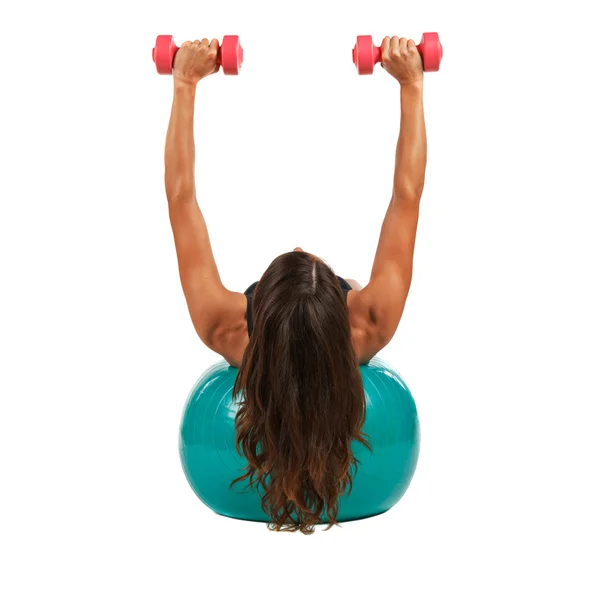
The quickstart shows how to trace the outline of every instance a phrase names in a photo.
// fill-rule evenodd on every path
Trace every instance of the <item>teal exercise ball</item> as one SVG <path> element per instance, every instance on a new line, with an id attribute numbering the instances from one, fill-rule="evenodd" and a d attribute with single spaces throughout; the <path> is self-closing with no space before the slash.
<path id="1" fill-rule="evenodd" d="M 365 518 L 386 512 L 399 501 L 407 489 L 414 473 L 418 459 L 420 440 L 419 420 L 413 396 L 397 371 L 377 357 L 360 367 L 366 398 L 366 420 L 364 428 L 372 446 L 372 452 L 359 443 L 354 443 L 353 452 L 360 463 L 353 481 L 352 491 L 340 499 L 338 522 Z M 231 395 L 238 370 L 221 360 L 205 372 L 196 383 L 188 397 L 183 413 L 180 429 L 179 448 L 182 466 L 190 486 L 203 503 L 220 515 L 243 520 L 269 522 L 269 516 L 263 512 L 259 493 L 255 488 L 249 489 L 245 481 L 230 488 L 231 481 L 242 475 L 247 464 L 245 457 L 236 451 L 234 420 L 240 402 Z"/>

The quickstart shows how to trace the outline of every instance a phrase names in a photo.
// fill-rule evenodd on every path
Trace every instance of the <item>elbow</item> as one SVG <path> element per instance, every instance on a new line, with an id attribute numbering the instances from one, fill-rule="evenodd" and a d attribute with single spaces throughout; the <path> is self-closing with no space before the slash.
<path id="1" fill-rule="evenodd" d="M 392 203 L 397 205 L 397 206 L 401 205 L 405 207 L 410 207 L 418 210 L 420 205 L 421 193 L 412 192 L 408 193 L 404 191 L 402 192 L 398 192 L 394 191 L 392 198 Z"/>
<path id="2" fill-rule="evenodd" d="M 418 207 L 424 188 L 424 182 L 419 182 L 415 184 L 396 186 L 393 191 L 393 200 L 400 202 L 404 204 L 417 205 Z"/>
<path id="3" fill-rule="evenodd" d="M 185 185 L 178 184 L 174 185 L 166 185 L 166 195 L 169 204 L 178 204 L 192 202 L 195 200 L 195 190 L 193 185 Z"/>
<path id="4" fill-rule="evenodd" d="M 174 202 L 194 200 L 195 196 L 195 181 L 193 176 L 185 170 L 172 168 L 167 165 L 165 169 L 164 183 L 167 199 L 169 203 Z"/>

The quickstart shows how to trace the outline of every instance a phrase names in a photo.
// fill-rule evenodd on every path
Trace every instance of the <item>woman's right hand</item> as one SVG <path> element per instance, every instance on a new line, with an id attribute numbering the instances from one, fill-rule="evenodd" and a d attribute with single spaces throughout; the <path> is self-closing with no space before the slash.
<path id="1" fill-rule="evenodd" d="M 218 40 L 213 39 L 210 45 L 206 38 L 201 41 L 197 40 L 193 42 L 184 42 L 175 55 L 173 74 L 175 80 L 194 85 L 203 78 L 219 71 L 220 65 L 218 61 L 219 45 Z"/>
<path id="2" fill-rule="evenodd" d="M 385 37 L 381 46 L 382 67 L 396 79 L 401 85 L 422 84 L 423 80 L 423 65 L 421 56 L 418 51 L 414 41 L 394 36 L 393 38 Z"/>

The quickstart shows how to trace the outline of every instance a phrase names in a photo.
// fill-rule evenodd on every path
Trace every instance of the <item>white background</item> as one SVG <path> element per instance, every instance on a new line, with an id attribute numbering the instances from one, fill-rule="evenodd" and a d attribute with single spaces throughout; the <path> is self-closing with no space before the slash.
<path id="1" fill-rule="evenodd" d="M 590 2 L 346 1 L 110 2 L 13 2 L 0 20 L 3 63 L 0 121 L 1 369 L 0 392 L 0 597 L 8 599 L 239 598 L 588 599 L 599 598 L 599 445 L 598 138 L 598 40 Z M 298 245 L 322 257 L 341 275 L 366 283 L 390 192 L 399 117 L 399 86 L 380 68 L 372 77 L 357 77 L 350 59 L 356 34 L 409 36 L 438 30 L 446 51 L 440 72 L 425 75 L 429 157 L 411 293 L 396 339 L 380 354 L 401 370 L 417 400 L 423 436 L 419 467 L 406 497 L 388 514 L 310 536 L 269 533 L 264 525 L 218 518 L 194 497 L 180 468 L 177 446 L 179 420 L 186 395 L 200 373 L 217 358 L 195 337 L 180 289 L 163 185 L 163 150 L 173 79 L 156 75 L 150 52 L 157 34 L 172 33 L 177 41 L 239 33 L 247 56 L 240 77 L 216 76 L 200 83 L 196 108 L 197 186 L 223 282 L 237 292 L 258 279 L 273 257 Z"/>

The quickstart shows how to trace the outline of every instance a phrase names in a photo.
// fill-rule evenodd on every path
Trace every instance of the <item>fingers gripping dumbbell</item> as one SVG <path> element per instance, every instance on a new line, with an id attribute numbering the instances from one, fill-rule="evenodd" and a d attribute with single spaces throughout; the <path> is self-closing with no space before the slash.
<path id="1" fill-rule="evenodd" d="M 225 75 L 238 75 L 243 61 L 243 50 L 240 44 L 238 36 L 229 35 L 224 37 L 219 49 L 218 62 L 222 67 Z M 173 64 L 175 55 L 179 49 L 175 44 L 172 36 L 168 35 L 159 35 L 156 40 L 156 44 L 152 51 L 152 57 L 159 74 L 171 74 L 173 70 Z"/>
<path id="2" fill-rule="evenodd" d="M 372 36 L 358 36 L 357 41 L 352 53 L 354 63 L 360 75 L 372 74 L 376 63 L 381 62 L 381 48 L 373 45 Z M 419 44 L 417 45 L 417 49 L 421 56 L 423 61 L 423 69 L 427 72 L 438 71 L 443 54 L 443 49 L 439 39 L 438 33 L 424 33 Z"/>

